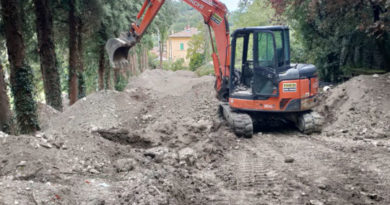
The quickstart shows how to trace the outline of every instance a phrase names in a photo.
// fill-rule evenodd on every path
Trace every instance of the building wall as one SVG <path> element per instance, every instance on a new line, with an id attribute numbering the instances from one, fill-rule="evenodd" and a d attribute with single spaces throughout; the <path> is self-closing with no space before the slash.
<path id="1" fill-rule="evenodd" d="M 189 37 L 169 37 L 167 41 L 167 54 L 168 54 L 167 58 L 170 60 L 175 61 L 181 58 L 182 58 L 185 60 L 185 64 L 187 64 L 188 66 L 189 60 L 190 59 L 186 59 L 188 44 L 191 38 Z"/>

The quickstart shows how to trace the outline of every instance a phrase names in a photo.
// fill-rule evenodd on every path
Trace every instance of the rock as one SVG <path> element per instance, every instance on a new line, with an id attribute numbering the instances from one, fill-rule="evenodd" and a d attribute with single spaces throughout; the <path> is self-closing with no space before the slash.
<path id="1" fill-rule="evenodd" d="M 152 148 L 145 150 L 144 156 L 149 157 L 153 159 L 157 162 L 161 162 L 165 156 L 169 151 L 169 148 L 165 147 L 156 147 Z"/>
<path id="2" fill-rule="evenodd" d="M 198 122 L 191 124 L 191 131 L 195 132 L 196 133 L 203 132 L 209 129 L 211 129 L 212 125 L 212 123 L 206 120 L 201 119 L 201 120 L 198 121 Z"/>
<path id="3" fill-rule="evenodd" d="M 377 78 L 380 76 L 377 74 L 373 74 L 373 76 L 371 77 Z"/>
<path id="4" fill-rule="evenodd" d="M 346 133 L 350 132 L 346 129 L 341 130 L 342 133 Z"/>
<path id="5" fill-rule="evenodd" d="M 377 142 L 376 141 L 376 146 L 381 147 L 383 147 L 385 144 L 381 141 Z"/>
<path id="6" fill-rule="evenodd" d="M 385 132 L 381 131 L 376 131 L 374 135 L 376 139 L 377 137 L 379 139 L 383 138 L 387 138 L 388 136 L 389 135 Z"/>
<path id="7" fill-rule="evenodd" d="M 52 148 L 52 145 L 48 143 L 40 143 L 39 145 L 45 148 L 50 149 Z"/>
<path id="8" fill-rule="evenodd" d="M 17 167 L 21 167 L 26 166 L 26 163 L 28 162 L 24 161 L 20 161 L 17 165 Z"/>
<path id="9" fill-rule="evenodd" d="M 88 170 L 88 171 L 93 174 L 96 174 L 101 173 L 99 171 L 93 168 L 91 169 Z"/>
<path id="10" fill-rule="evenodd" d="M 168 120 L 165 120 L 163 124 L 159 125 L 156 129 L 156 131 L 166 135 L 171 135 L 173 134 L 175 130 L 173 126 L 172 125 L 172 121 Z"/>
<path id="11" fill-rule="evenodd" d="M 8 134 L 5 133 L 0 131 L 0 138 L 4 138 L 8 137 Z"/>
<path id="12" fill-rule="evenodd" d="M 181 149 L 178 154 L 179 154 L 179 158 L 180 162 L 184 162 L 188 165 L 194 165 L 195 161 L 197 157 L 197 156 L 194 150 L 188 147 Z"/>
<path id="13" fill-rule="evenodd" d="M 329 187 L 325 184 L 322 184 L 322 183 L 318 185 L 318 189 L 319 188 L 323 190 L 327 190 L 328 188 Z"/>
<path id="14" fill-rule="evenodd" d="M 64 142 L 53 142 L 52 144 L 58 149 L 60 149 L 64 146 Z"/>
<path id="15" fill-rule="evenodd" d="M 309 203 L 311 205 L 324 205 L 324 203 L 318 200 L 310 200 Z"/>
<path id="16" fill-rule="evenodd" d="M 143 115 L 141 118 L 141 120 L 146 121 L 148 121 L 152 119 L 152 115 Z"/>
<path id="17" fill-rule="evenodd" d="M 357 136 L 353 138 L 354 141 L 363 140 L 364 138 L 360 136 Z"/>
<path id="18" fill-rule="evenodd" d="M 374 193 L 370 193 L 366 195 L 368 196 L 367 197 L 371 199 L 372 200 L 377 201 L 381 201 L 383 198 Z"/>
<path id="19" fill-rule="evenodd" d="M 99 129 L 99 130 L 95 132 L 97 133 L 102 137 L 108 140 L 118 143 L 126 145 L 146 146 L 150 144 L 151 143 L 150 141 L 146 139 L 141 137 L 139 133 L 135 132 L 130 133 L 129 131 L 125 129 L 112 128 L 110 129 Z"/>
<path id="20" fill-rule="evenodd" d="M 331 87 L 330 89 L 330 86 L 324 86 L 323 89 L 324 92 L 326 92 L 330 91 Z"/>
<path id="21" fill-rule="evenodd" d="M 130 171 L 134 169 L 136 164 L 137 164 L 135 160 L 130 158 L 126 158 L 128 159 L 120 159 L 116 161 L 115 160 L 114 167 L 115 167 L 117 172 L 126 172 Z"/>
<path id="22" fill-rule="evenodd" d="M 291 157 L 287 157 L 284 161 L 286 163 L 292 163 L 296 160 L 295 159 Z"/>

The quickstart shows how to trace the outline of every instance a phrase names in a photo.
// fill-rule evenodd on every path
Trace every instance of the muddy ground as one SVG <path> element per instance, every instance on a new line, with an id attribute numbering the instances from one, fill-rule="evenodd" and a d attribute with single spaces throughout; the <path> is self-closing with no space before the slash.
<path id="1" fill-rule="evenodd" d="M 214 77 L 196 77 L 194 73 L 184 71 L 172 72 L 154 70 L 145 72 L 131 82 L 124 92 L 104 91 L 90 95 L 60 113 L 42 104 L 38 107 L 43 131 L 33 136 L 10 136 L 0 132 L 0 204 L 97 204 L 301 204 L 390 204 L 390 91 L 390 75 L 360 76 L 321 94 L 321 105 L 316 109 L 327 118 L 322 134 L 303 135 L 289 124 L 267 130 L 260 130 L 250 139 L 237 138 L 217 115 L 218 102 L 214 96 Z"/>

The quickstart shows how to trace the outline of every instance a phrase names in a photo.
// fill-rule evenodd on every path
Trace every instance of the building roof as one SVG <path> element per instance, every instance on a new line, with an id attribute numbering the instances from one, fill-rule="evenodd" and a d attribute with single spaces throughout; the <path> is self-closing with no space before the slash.
<path id="1" fill-rule="evenodd" d="M 175 38 L 186 37 L 192 37 L 194 35 L 199 33 L 199 31 L 195 28 L 186 28 L 185 30 L 172 34 L 168 37 L 173 38 L 177 37 Z"/>

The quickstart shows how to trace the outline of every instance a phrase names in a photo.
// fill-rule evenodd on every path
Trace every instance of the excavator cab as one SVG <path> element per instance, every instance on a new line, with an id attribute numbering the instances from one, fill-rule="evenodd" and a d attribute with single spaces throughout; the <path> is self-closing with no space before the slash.
<path id="1" fill-rule="evenodd" d="M 252 99 L 264 99 L 278 96 L 278 74 L 290 69 L 290 58 L 289 35 L 288 27 L 280 26 L 274 26 L 272 27 L 262 27 L 238 29 L 233 33 L 232 44 L 232 51 L 231 68 L 232 74 L 231 79 L 230 90 L 232 95 L 245 96 Z"/>

